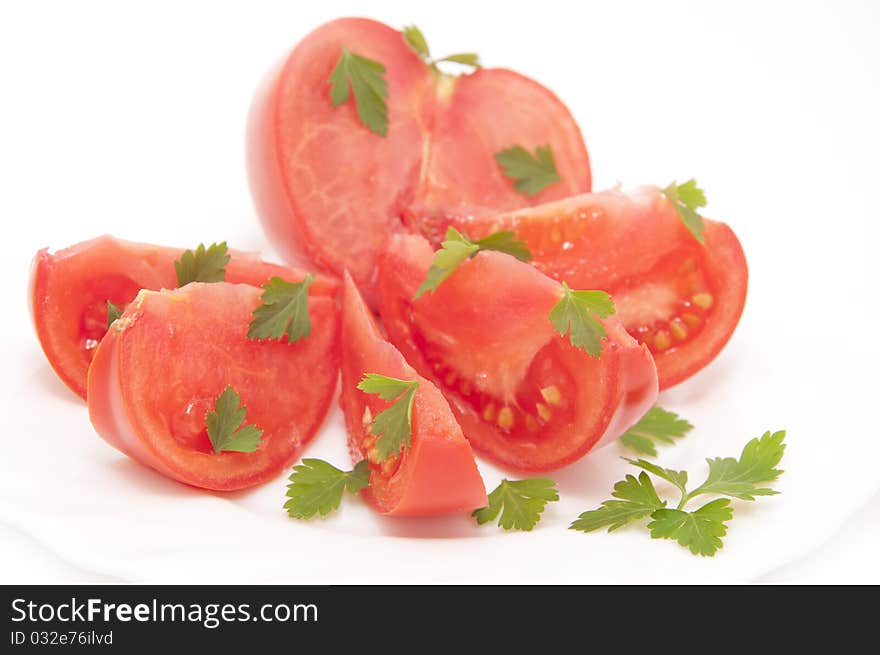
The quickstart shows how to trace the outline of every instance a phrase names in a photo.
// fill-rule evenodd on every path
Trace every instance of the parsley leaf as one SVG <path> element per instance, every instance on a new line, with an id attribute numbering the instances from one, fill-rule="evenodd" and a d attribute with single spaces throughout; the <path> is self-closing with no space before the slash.
<path id="1" fill-rule="evenodd" d="M 370 433 L 379 437 L 375 445 L 375 462 L 381 462 L 392 456 L 396 456 L 404 449 L 410 446 L 412 429 L 411 424 L 415 394 L 420 383 L 416 380 L 402 380 L 368 372 L 356 387 L 366 393 L 377 395 L 384 400 L 389 402 L 394 401 L 392 405 L 378 414 L 373 420 Z"/>
<path id="2" fill-rule="evenodd" d="M 653 520 L 647 525 L 652 538 L 675 539 L 682 546 L 690 549 L 692 555 L 713 556 L 723 545 L 721 538 L 727 534 L 727 522 L 733 518 L 733 510 L 728 499 L 722 498 L 709 502 L 692 513 L 678 509 L 659 509 L 651 515 Z"/>
<path id="3" fill-rule="evenodd" d="M 657 510 L 665 507 L 667 503 L 658 497 L 650 478 L 646 473 L 641 472 L 638 479 L 631 475 L 627 475 L 625 479 L 615 484 L 612 496 L 620 500 L 607 500 L 603 502 L 601 507 L 595 510 L 584 512 L 571 524 L 570 529 L 588 532 L 607 527 L 609 533 L 636 520 L 647 517 Z"/>
<path id="4" fill-rule="evenodd" d="M 532 478 L 518 481 L 503 480 L 496 489 L 488 495 L 488 506 L 474 511 L 472 514 L 480 525 L 493 521 L 500 515 L 498 525 L 506 530 L 514 529 L 518 530 L 531 531 L 539 520 L 547 502 L 557 501 L 559 497 L 554 481 L 548 478 Z"/>
<path id="5" fill-rule="evenodd" d="M 691 179 L 679 185 L 674 181 L 661 191 L 661 192 L 676 209 L 682 222 L 696 239 L 702 244 L 704 243 L 704 231 L 705 227 L 702 216 L 696 210 L 707 205 L 704 191 L 698 187 L 695 179 Z"/>
<path id="6" fill-rule="evenodd" d="M 214 410 L 206 414 L 207 432 L 215 453 L 223 451 L 248 452 L 256 451 L 261 441 L 263 431 L 252 425 L 241 427 L 246 415 L 247 408 L 240 405 L 241 401 L 240 396 L 229 384 L 216 400 Z"/>
<path id="7" fill-rule="evenodd" d="M 551 184 L 558 182 L 562 180 L 557 171 L 553 154 L 549 145 L 537 147 L 534 155 L 521 145 L 516 145 L 498 152 L 494 156 L 497 163 L 502 169 L 505 176 L 514 180 L 514 189 L 529 196 L 534 196 Z"/>
<path id="8" fill-rule="evenodd" d="M 174 262 L 179 286 L 183 286 L 191 282 L 222 282 L 225 278 L 225 267 L 230 260 L 226 242 L 212 244 L 206 249 L 204 244 L 199 244 L 195 251 L 191 250 L 184 251 L 179 260 Z"/>
<path id="9" fill-rule="evenodd" d="M 431 59 L 430 50 L 425 37 L 419 28 L 414 25 L 405 26 L 402 32 L 405 40 L 410 47 L 421 57 L 424 62 L 434 70 L 439 72 L 437 64 L 441 62 L 451 62 L 479 68 L 481 67 L 479 56 L 475 53 L 462 53 L 450 55 L 437 59 Z"/>
<path id="10" fill-rule="evenodd" d="M 360 121 L 372 132 L 383 137 L 387 136 L 388 122 L 388 110 L 387 106 L 388 90 L 385 77 L 386 69 L 382 63 L 367 58 L 342 48 L 341 55 L 328 80 L 331 86 L 330 97 L 334 108 L 349 100 L 351 90 L 354 94 L 355 104 Z"/>
<path id="11" fill-rule="evenodd" d="M 680 490 L 683 495 L 687 494 L 686 486 L 688 479 L 688 475 L 686 471 L 682 471 L 664 468 L 643 459 L 634 460 L 627 458 L 623 458 L 631 464 L 651 473 L 673 484 Z"/>
<path id="12" fill-rule="evenodd" d="M 108 312 L 107 325 L 108 330 L 113 322 L 119 318 L 122 314 L 123 310 L 118 307 L 108 300 L 107 299 L 106 304 Z"/>
<path id="13" fill-rule="evenodd" d="M 370 478 L 370 470 L 367 460 L 360 461 L 351 471 L 343 471 L 320 459 L 305 458 L 300 465 L 295 466 L 287 487 L 287 500 L 283 506 L 291 517 L 302 519 L 312 518 L 316 513 L 325 516 L 339 507 L 344 490 L 353 494 L 368 486 Z"/>
<path id="14" fill-rule="evenodd" d="M 562 282 L 564 294 L 550 312 L 549 319 L 558 333 L 562 336 L 569 334 L 569 339 L 572 345 L 583 350 L 594 357 L 598 357 L 602 350 L 602 340 L 606 335 L 605 327 L 596 319 L 607 317 L 615 313 L 614 305 L 609 295 L 602 291 L 585 291 L 571 290 L 566 283 Z"/>
<path id="15" fill-rule="evenodd" d="M 458 231 L 453 227 L 449 227 L 441 247 L 435 254 L 434 260 L 427 273 L 426 277 L 414 295 L 415 300 L 429 291 L 435 291 L 442 282 L 454 272 L 461 263 L 474 256 L 479 252 L 489 250 L 506 253 L 522 261 L 529 261 L 533 257 L 523 241 L 517 240 L 514 232 L 508 231 L 499 231 L 478 240 L 474 241 Z"/>
<path id="16" fill-rule="evenodd" d="M 641 419 L 621 436 L 621 443 L 641 453 L 656 457 L 657 453 L 653 439 L 672 444 L 675 437 L 682 437 L 693 429 L 693 425 L 676 414 L 655 406 L 648 411 Z"/>
<path id="17" fill-rule="evenodd" d="M 755 500 L 755 496 L 774 495 L 780 493 L 762 485 L 777 479 L 784 472 L 774 467 L 781 461 L 785 448 L 783 441 L 786 431 L 779 431 L 772 434 L 768 431 L 760 438 L 755 438 L 746 444 L 739 459 L 729 458 L 706 459 L 709 465 L 709 473 L 705 482 L 691 493 L 691 497 L 701 494 L 711 494 L 723 495 L 749 501 Z"/>
<path id="18" fill-rule="evenodd" d="M 262 304 L 253 311 L 253 318 L 250 324 L 247 336 L 252 339 L 283 339 L 286 333 L 288 344 L 309 336 L 311 329 L 308 307 L 308 290 L 315 277 L 309 272 L 301 282 L 291 283 L 279 277 L 273 277 L 263 285 L 264 292 L 261 296 Z"/>

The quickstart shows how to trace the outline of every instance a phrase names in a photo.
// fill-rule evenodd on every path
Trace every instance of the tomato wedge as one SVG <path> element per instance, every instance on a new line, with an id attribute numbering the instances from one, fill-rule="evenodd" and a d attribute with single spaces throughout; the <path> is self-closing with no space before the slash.
<path id="1" fill-rule="evenodd" d="M 46 248 L 38 252 L 32 263 L 29 294 L 32 314 L 38 338 L 51 366 L 62 381 L 85 400 L 87 371 L 95 349 L 107 330 L 107 300 L 123 309 L 142 288 L 154 290 L 177 287 L 174 261 L 180 258 L 183 249 L 129 242 L 106 235 L 51 253 Z M 226 267 L 226 282 L 260 285 L 273 276 L 279 276 L 291 281 L 300 281 L 305 275 L 304 271 L 261 261 L 256 254 L 230 250 L 231 259 Z M 320 275 L 309 288 L 312 295 L 336 294 L 339 282 Z"/>
<path id="2" fill-rule="evenodd" d="M 563 294 L 560 285 L 529 265 L 498 252 L 482 252 L 464 263 L 433 292 L 412 300 L 432 261 L 434 255 L 426 239 L 415 236 L 395 236 L 379 262 L 379 308 L 390 339 L 417 371 L 437 384 L 445 394 L 462 429 L 474 448 L 504 466 L 527 471 L 548 471 L 577 460 L 603 440 L 615 439 L 651 407 L 657 396 L 656 370 L 648 349 L 631 338 L 613 316 L 603 322 L 607 332 L 601 357 L 595 358 L 575 348 L 555 331 L 547 316 Z"/>
<path id="3" fill-rule="evenodd" d="M 338 376 L 338 318 L 335 300 L 325 296 L 309 297 L 310 335 L 294 344 L 275 340 L 254 341 L 246 337 L 254 308 L 260 304 L 261 288 L 225 283 L 191 283 L 178 290 L 141 291 L 99 344 L 88 375 L 88 402 L 90 417 L 99 435 L 123 453 L 171 478 L 193 486 L 215 490 L 234 490 L 261 484 L 284 470 L 314 435 L 328 410 Z M 247 410 L 246 422 L 263 430 L 262 440 L 256 452 L 214 452 L 206 430 L 206 415 L 228 384 L 234 388 Z"/>
<path id="4" fill-rule="evenodd" d="M 578 125 L 556 95 L 532 80 L 509 70 L 483 68 L 472 74 L 456 77 L 439 73 L 424 63 L 398 31 L 370 19 L 346 18 L 327 23 L 308 34 L 267 78 L 253 101 L 248 127 L 248 169 L 251 189 L 259 215 L 273 243 L 290 262 L 303 258 L 339 275 L 347 268 L 372 303 L 375 263 L 390 233 L 402 230 L 402 220 L 415 221 L 481 207 L 507 211 L 591 190 L 589 160 Z M 384 64 L 388 91 L 388 129 L 385 138 L 373 133 L 359 120 L 353 98 L 335 108 L 331 104 L 329 78 L 344 49 Z M 550 145 L 561 180 L 532 197 L 519 193 L 494 160 L 495 153 L 516 144 L 529 149 Z"/>
<path id="5" fill-rule="evenodd" d="M 377 440 L 370 432 L 372 419 L 389 406 L 377 396 L 362 392 L 356 387 L 366 373 L 375 373 L 399 379 L 420 381 L 413 407 L 411 445 L 402 454 L 379 463 L 371 463 L 370 485 L 361 493 L 382 514 L 402 516 L 428 516 L 467 511 L 487 506 L 486 492 L 471 449 L 442 394 L 431 382 L 417 374 L 397 349 L 384 339 L 350 276 L 345 274 L 342 325 L 342 390 L 341 401 L 349 437 L 349 447 L 354 463 L 367 459 L 371 444 Z"/>
<path id="6" fill-rule="evenodd" d="M 687 379 L 714 359 L 730 338 L 741 315 L 746 298 L 748 274 L 744 253 L 734 232 L 726 224 L 705 219 L 705 245 L 701 245 L 683 225 L 675 209 L 657 187 L 641 187 L 629 193 L 617 189 L 578 196 L 533 208 L 489 217 L 450 220 L 452 224 L 476 239 L 497 230 L 512 230 L 528 244 L 534 258 L 533 264 L 541 271 L 576 288 L 602 289 L 613 295 L 619 319 L 630 334 L 649 347 L 656 361 L 661 390 Z"/>

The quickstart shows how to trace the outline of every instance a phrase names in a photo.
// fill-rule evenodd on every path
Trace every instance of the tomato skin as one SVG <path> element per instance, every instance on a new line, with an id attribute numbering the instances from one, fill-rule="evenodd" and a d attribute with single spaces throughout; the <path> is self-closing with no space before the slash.
<path id="1" fill-rule="evenodd" d="M 428 242 L 417 236 L 394 236 L 379 264 L 380 312 L 390 339 L 418 372 L 432 380 L 442 390 L 464 432 L 476 450 L 503 466 L 522 471 L 550 471 L 574 462 L 602 442 L 618 437 L 652 406 L 657 396 L 657 373 L 649 352 L 633 340 L 613 317 L 603 321 L 607 334 L 601 357 L 595 358 L 577 349 L 555 332 L 547 316 L 562 293 L 560 286 L 529 265 L 501 253 L 483 252 L 462 265 L 433 292 L 412 300 L 434 257 Z M 488 415 L 473 402 L 474 393 L 486 394 L 508 406 L 527 407 L 519 394 L 523 384 L 544 385 L 543 380 L 557 380 L 569 412 L 556 424 L 549 420 L 532 434 L 523 431 L 513 434 L 499 428 L 498 413 Z"/>
<path id="2" fill-rule="evenodd" d="M 52 253 L 45 249 L 39 251 L 32 260 L 29 288 L 30 310 L 39 341 L 50 364 L 61 380 L 76 394 L 85 399 L 87 373 L 94 349 L 106 331 L 106 300 L 122 308 L 133 299 L 141 288 L 154 290 L 177 287 L 174 261 L 179 259 L 184 249 L 130 242 L 104 235 Z M 303 279 L 305 271 L 261 261 L 255 253 L 229 250 L 231 258 L 225 269 L 227 282 L 260 285 L 274 275 L 293 281 Z M 309 290 L 314 295 L 336 295 L 339 286 L 337 280 L 319 275 Z"/>
<path id="3" fill-rule="evenodd" d="M 260 289 L 248 285 L 193 283 L 177 290 L 142 291 L 100 343 L 88 375 L 88 402 L 90 418 L 99 435 L 111 445 L 137 461 L 173 479 L 197 487 L 221 491 L 241 489 L 261 484 L 282 472 L 314 436 L 330 405 L 338 374 L 338 318 L 335 300 L 326 296 L 309 297 L 309 310 L 312 328 L 310 336 L 293 344 L 273 340 L 254 341 L 246 337 L 253 309 L 260 304 Z M 247 408 L 246 423 L 263 428 L 262 443 L 254 453 L 213 452 L 205 429 L 205 415 L 226 386 L 232 385 Z"/>
<path id="4" fill-rule="evenodd" d="M 369 427 L 369 422 L 364 423 L 365 407 L 373 418 L 389 404 L 356 388 L 365 373 L 376 373 L 400 379 L 419 380 L 412 416 L 412 434 L 410 447 L 402 456 L 391 475 L 383 474 L 382 465 L 371 465 L 371 484 L 361 492 L 365 499 L 382 514 L 398 516 L 430 516 L 468 511 L 486 506 L 487 498 L 484 485 L 476 466 L 472 449 L 455 420 L 443 395 L 430 381 L 418 375 L 396 348 L 385 340 L 351 277 L 345 274 L 342 319 L 342 390 L 340 402 L 345 416 L 353 464 L 365 458 L 363 438 Z"/>
<path id="5" fill-rule="evenodd" d="M 255 206 L 269 237 L 288 262 L 306 261 L 338 275 L 348 269 L 369 303 L 374 303 L 375 262 L 390 234 L 411 229 L 430 230 L 447 211 L 515 209 L 590 190 L 590 164 L 581 134 L 570 113 L 555 95 L 537 83 L 514 72 L 501 69 L 482 69 L 466 77 L 437 76 L 405 42 L 400 32 L 373 20 L 345 17 L 320 26 L 302 39 L 280 64 L 271 69 L 255 96 L 249 114 L 247 136 L 248 175 Z M 369 131 L 358 119 L 353 99 L 334 108 L 330 102 L 328 79 L 343 48 L 385 64 L 388 89 L 388 132 L 384 138 Z M 516 191 L 494 162 L 495 151 L 518 144 L 531 148 L 551 144 L 562 180 L 531 198 Z"/>
<path id="6" fill-rule="evenodd" d="M 450 219 L 447 223 L 477 238 L 498 230 L 513 230 L 524 240 L 534 256 L 533 265 L 555 279 L 566 281 L 573 288 L 605 289 L 614 297 L 620 319 L 637 340 L 649 342 L 682 309 L 679 301 L 698 291 L 711 293 L 714 306 L 701 317 L 697 329 L 678 320 L 678 327 L 690 331 L 682 343 L 670 336 L 671 347 L 653 351 L 662 390 L 688 379 L 714 359 L 731 337 L 744 308 L 748 283 L 748 270 L 743 250 L 734 232 L 726 224 L 705 219 L 705 246 L 701 246 L 682 224 L 677 213 L 656 187 L 642 187 L 626 192 L 616 189 L 578 196 L 533 208 L 489 216 Z M 675 269 L 681 270 L 691 261 L 695 272 L 680 274 Z M 688 274 L 694 281 L 681 279 Z"/>

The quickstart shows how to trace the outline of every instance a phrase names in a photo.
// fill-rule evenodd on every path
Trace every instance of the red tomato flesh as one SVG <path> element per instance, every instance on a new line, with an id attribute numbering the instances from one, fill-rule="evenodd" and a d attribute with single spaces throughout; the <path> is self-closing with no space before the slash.
<path id="1" fill-rule="evenodd" d="M 330 405 L 338 374 L 338 320 L 335 300 L 325 296 L 309 297 L 310 336 L 291 344 L 277 340 L 253 341 L 246 336 L 254 308 L 260 304 L 261 290 L 253 286 L 224 283 L 192 283 L 178 290 L 141 291 L 99 344 L 88 375 L 88 401 L 90 417 L 99 435 L 123 453 L 171 478 L 193 486 L 215 490 L 232 490 L 250 487 L 269 480 L 287 468 L 317 431 Z M 227 385 L 232 385 L 247 408 L 246 422 L 263 429 L 262 442 L 253 453 L 214 452 L 207 433 L 205 416 Z"/>
<path id="2" fill-rule="evenodd" d="M 510 210 L 591 190 L 589 161 L 580 131 L 566 107 L 550 91 L 526 77 L 505 69 L 484 69 L 457 78 L 436 73 L 408 46 L 400 32 L 372 20 L 348 18 L 329 22 L 307 35 L 276 70 L 272 71 L 253 101 L 248 129 L 248 168 L 251 188 L 260 217 L 273 242 L 288 260 L 306 259 L 339 275 L 347 267 L 368 300 L 372 300 L 375 263 L 390 233 L 403 230 L 402 221 L 433 221 L 435 216 L 478 208 Z M 344 48 L 385 65 L 388 88 L 388 133 L 384 138 L 369 131 L 358 118 L 353 98 L 334 109 L 330 100 L 328 79 Z M 532 198 L 517 192 L 493 159 L 496 152 L 517 144 L 527 148 L 550 145 L 562 181 L 551 185 Z"/>
<path id="3" fill-rule="evenodd" d="M 371 462 L 371 482 L 362 495 L 382 514 L 402 516 L 428 516 L 467 511 L 487 506 L 486 492 L 471 449 L 442 394 L 430 381 L 418 375 L 396 348 L 383 338 L 375 321 L 351 278 L 346 273 L 342 319 L 342 390 L 341 401 L 349 437 L 349 447 L 354 464 L 369 457 L 370 449 L 377 439 L 370 431 L 373 418 L 390 405 L 377 396 L 357 390 L 357 385 L 366 373 L 376 373 L 400 379 L 419 381 L 412 413 L 412 433 L 410 447 L 402 454 L 379 463 Z"/>
<path id="4" fill-rule="evenodd" d="M 630 193 L 614 190 L 582 195 L 533 208 L 488 217 L 450 220 L 452 224 L 476 239 L 498 230 L 513 230 L 530 247 L 535 267 L 553 278 L 566 281 L 572 288 L 604 289 L 614 297 L 618 317 L 629 333 L 651 350 L 657 365 L 661 390 L 688 379 L 714 359 L 732 335 L 744 307 L 748 278 L 747 265 L 740 243 L 732 230 L 725 224 L 706 219 L 705 245 L 701 245 L 683 225 L 676 211 L 656 187 L 642 187 Z"/>
<path id="5" fill-rule="evenodd" d="M 562 294 L 560 285 L 529 265 L 501 253 L 484 252 L 465 262 L 433 292 L 411 300 L 432 262 L 433 253 L 427 241 L 417 236 L 395 236 L 379 262 L 379 308 L 390 339 L 417 371 L 437 384 L 445 394 L 458 421 L 474 448 L 503 466 L 526 471 L 548 471 L 575 461 L 602 441 L 618 437 L 650 408 L 658 396 L 656 370 L 648 349 L 636 343 L 613 316 L 603 322 L 607 332 L 601 357 L 595 358 L 575 348 L 555 331 L 547 316 Z"/>
<path id="6" fill-rule="evenodd" d="M 106 235 L 51 253 L 46 249 L 37 252 L 32 264 L 30 286 L 30 299 L 32 315 L 40 343 L 52 367 L 63 382 L 85 400 L 87 371 L 95 349 L 107 330 L 107 300 L 122 308 L 134 299 L 141 288 L 154 290 L 177 287 L 174 261 L 179 259 L 184 249 L 129 242 Z M 274 275 L 294 282 L 303 279 L 306 271 L 261 261 L 256 254 L 230 250 L 231 259 L 226 268 L 226 282 L 260 285 Z M 319 275 L 310 288 L 311 295 L 334 295 L 338 289 L 338 281 Z"/>

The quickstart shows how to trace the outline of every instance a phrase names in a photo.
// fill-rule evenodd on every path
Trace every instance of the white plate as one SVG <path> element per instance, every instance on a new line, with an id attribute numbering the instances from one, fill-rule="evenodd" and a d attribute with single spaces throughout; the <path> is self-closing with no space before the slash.
<path id="1" fill-rule="evenodd" d="M 537 32 L 530 16 L 511 15 L 509 29 L 492 35 L 472 27 L 491 20 L 481 6 L 463 28 L 447 16 L 396 6 L 383 13 L 392 22 L 415 20 L 436 43 L 457 47 L 466 35 L 492 64 L 502 62 L 539 77 L 567 99 L 584 128 L 599 189 L 621 179 L 635 183 L 696 175 L 709 194 L 711 215 L 731 222 L 742 240 L 751 268 L 750 296 L 741 325 L 725 352 L 701 374 L 663 395 L 661 402 L 698 426 L 676 446 L 663 448 L 658 462 L 702 476 L 708 456 L 737 455 L 745 441 L 769 429 L 787 428 L 788 444 L 778 496 L 736 506 L 724 549 L 713 559 L 696 558 L 672 542 L 652 541 L 643 529 L 584 535 L 565 529 L 573 518 L 607 498 L 613 482 L 632 470 L 615 443 L 554 475 L 562 494 L 533 533 L 507 534 L 494 527 L 476 527 L 466 516 L 440 520 L 382 519 L 356 499 L 326 521 L 296 522 L 283 513 L 284 477 L 253 491 L 228 495 L 204 493 L 173 483 L 121 456 L 94 435 L 84 406 L 57 381 L 42 357 L 22 303 L 29 257 L 44 244 L 61 247 L 106 231 L 131 239 L 183 245 L 226 238 L 234 247 L 269 250 L 250 208 L 242 167 L 241 133 L 248 97 L 265 64 L 309 28 L 344 9 L 323 7 L 215 10 L 216 29 L 199 30 L 200 12 L 131 17 L 112 14 L 117 30 L 101 31 L 93 16 L 58 5 L 56 22 L 44 23 L 35 13 L 17 16 L 19 29 L 0 40 L 0 60 L 21 63 L 9 73 L 0 129 L 0 214 L 10 232 L 1 266 L 13 299 L 4 327 L 3 444 L 0 459 L 0 522 L 15 527 L 82 569 L 127 580 L 181 582 L 614 582 L 750 580 L 818 545 L 880 487 L 876 465 L 880 444 L 873 416 L 878 358 L 876 270 L 878 135 L 877 47 L 870 38 L 874 9 L 821 10 L 796 3 L 724 16 L 715 16 L 698 4 L 680 8 L 673 22 L 666 8 L 638 7 L 645 21 L 629 22 L 625 9 L 593 9 L 576 19 L 560 5 L 546 4 L 555 34 L 545 47 L 523 54 L 516 34 Z M 346 465 L 342 422 L 336 408 L 306 454 Z M 489 489 L 503 473 L 480 462 Z M 51 50 L 28 39 L 39 27 Z M 565 54 L 577 42 L 578 59 Z"/>

